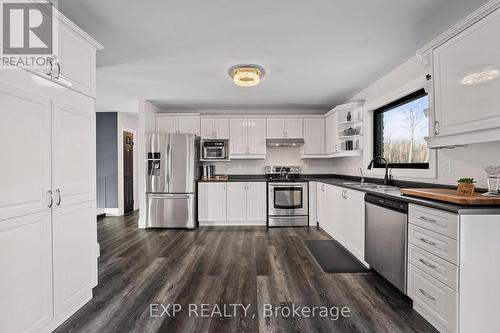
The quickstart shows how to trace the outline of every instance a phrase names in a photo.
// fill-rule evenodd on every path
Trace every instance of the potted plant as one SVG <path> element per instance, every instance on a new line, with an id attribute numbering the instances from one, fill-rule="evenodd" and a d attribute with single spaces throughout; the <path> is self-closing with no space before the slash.
<path id="1" fill-rule="evenodd" d="M 474 185 L 476 181 L 471 177 L 463 177 L 457 180 L 458 183 L 457 192 L 457 193 L 461 195 L 465 195 L 472 196 L 474 193 L 475 185 Z"/>

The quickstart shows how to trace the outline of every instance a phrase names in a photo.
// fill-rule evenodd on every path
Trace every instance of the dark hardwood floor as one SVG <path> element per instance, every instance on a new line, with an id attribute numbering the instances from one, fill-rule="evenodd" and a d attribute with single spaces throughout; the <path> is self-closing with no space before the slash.
<path id="1" fill-rule="evenodd" d="M 99 263 L 99 284 L 94 290 L 94 298 L 60 327 L 55 332 L 350 332 L 436 332 L 431 326 L 373 273 L 343 274 L 328 274 L 323 272 L 304 244 L 305 239 L 329 239 L 328 235 L 316 228 L 214 227 L 199 228 L 193 231 L 183 230 L 137 230 L 137 213 L 128 216 L 104 218 L 98 221 L 98 237 L 101 248 Z M 264 311 L 266 304 L 293 310 L 293 306 L 350 308 L 349 314 L 336 320 L 334 310 L 328 318 L 317 314 L 313 317 L 288 315 L 285 310 L 275 317 Z M 216 305 L 222 310 L 224 305 L 229 309 L 225 316 L 201 317 L 201 304 L 208 304 L 210 313 Z M 159 315 L 168 305 L 176 303 L 183 307 L 175 316 Z M 234 316 L 230 304 L 242 304 L 249 307 L 247 313 L 239 306 Z M 197 312 L 189 312 L 189 304 L 197 305 Z M 151 304 L 154 304 L 152 313 L 159 317 L 151 317 Z"/>

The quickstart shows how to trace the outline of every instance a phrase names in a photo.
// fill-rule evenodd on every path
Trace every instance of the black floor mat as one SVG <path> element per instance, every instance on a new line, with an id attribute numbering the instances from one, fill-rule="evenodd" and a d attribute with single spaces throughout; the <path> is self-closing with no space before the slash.
<path id="1" fill-rule="evenodd" d="M 358 260 L 337 242 L 333 240 L 307 240 L 305 243 L 319 264 L 326 273 L 362 273 L 370 271 L 362 265 Z"/>

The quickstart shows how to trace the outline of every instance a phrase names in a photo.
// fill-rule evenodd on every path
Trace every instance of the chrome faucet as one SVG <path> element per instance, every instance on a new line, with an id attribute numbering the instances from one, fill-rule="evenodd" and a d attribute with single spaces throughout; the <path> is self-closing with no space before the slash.
<path id="1" fill-rule="evenodd" d="M 363 185 L 365 181 L 365 179 L 363 173 L 362 168 L 359 168 L 359 169 L 361 176 L 361 185 Z"/>
<path id="2" fill-rule="evenodd" d="M 386 159 L 384 157 L 380 156 L 375 156 L 370 162 L 367 168 L 369 170 L 371 170 L 373 166 L 373 164 L 376 160 L 380 160 L 384 162 L 385 164 L 385 169 L 384 184 L 387 186 L 390 180 L 388 174 L 388 163 Z"/>
<path id="3" fill-rule="evenodd" d="M 288 179 L 289 172 L 289 168 L 286 166 L 282 166 L 280 169 L 279 174 L 280 172 L 280 176 L 286 178 L 284 179 Z"/>

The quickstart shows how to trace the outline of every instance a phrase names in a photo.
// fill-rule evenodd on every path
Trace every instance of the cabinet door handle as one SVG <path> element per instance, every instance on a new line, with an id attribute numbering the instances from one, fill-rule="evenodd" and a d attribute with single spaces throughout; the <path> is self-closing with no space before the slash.
<path id="1" fill-rule="evenodd" d="M 48 208 L 51 208 L 53 204 L 53 198 L 52 191 L 50 190 L 46 192 L 48 193 L 47 194 L 49 198 Z"/>
<path id="2" fill-rule="evenodd" d="M 53 62 L 52 58 L 49 58 L 48 60 L 48 64 L 51 65 L 46 67 L 48 67 L 47 70 L 48 72 L 45 74 L 48 76 L 52 79 L 53 73 Z"/>
<path id="3" fill-rule="evenodd" d="M 429 267 L 435 269 L 436 267 L 436 266 L 431 264 L 425 260 L 421 258 L 422 259 L 419 259 L 420 262 Z"/>
<path id="4" fill-rule="evenodd" d="M 434 242 L 428 240 L 424 238 L 420 238 L 421 241 L 427 244 L 432 246 L 436 246 L 437 244 Z"/>
<path id="5" fill-rule="evenodd" d="M 437 223 L 437 220 L 433 219 L 427 218 L 424 216 L 419 216 L 419 218 L 427 222 L 433 223 Z"/>
<path id="6" fill-rule="evenodd" d="M 56 79 L 58 79 L 56 80 L 60 79 L 61 70 L 61 66 L 59 62 L 56 62 L 57 70 L 57 74 L 55 78 Z"/>
<path id="7" fill-rule="evenodd" d="M 62 199 L 61 195 L 61 191 L 58 189 L 56 189 L 57 198 L 56 205 L 59 206 L 60 206 Z"/>
<path id="8" fill-rule="evenodd" d="M 434 301 L 437 299 L 433 297 L 426 292 L 422 289 L 419 289 L 420 293 L 423 295 L 427 298 L 433 301 Z"/>

